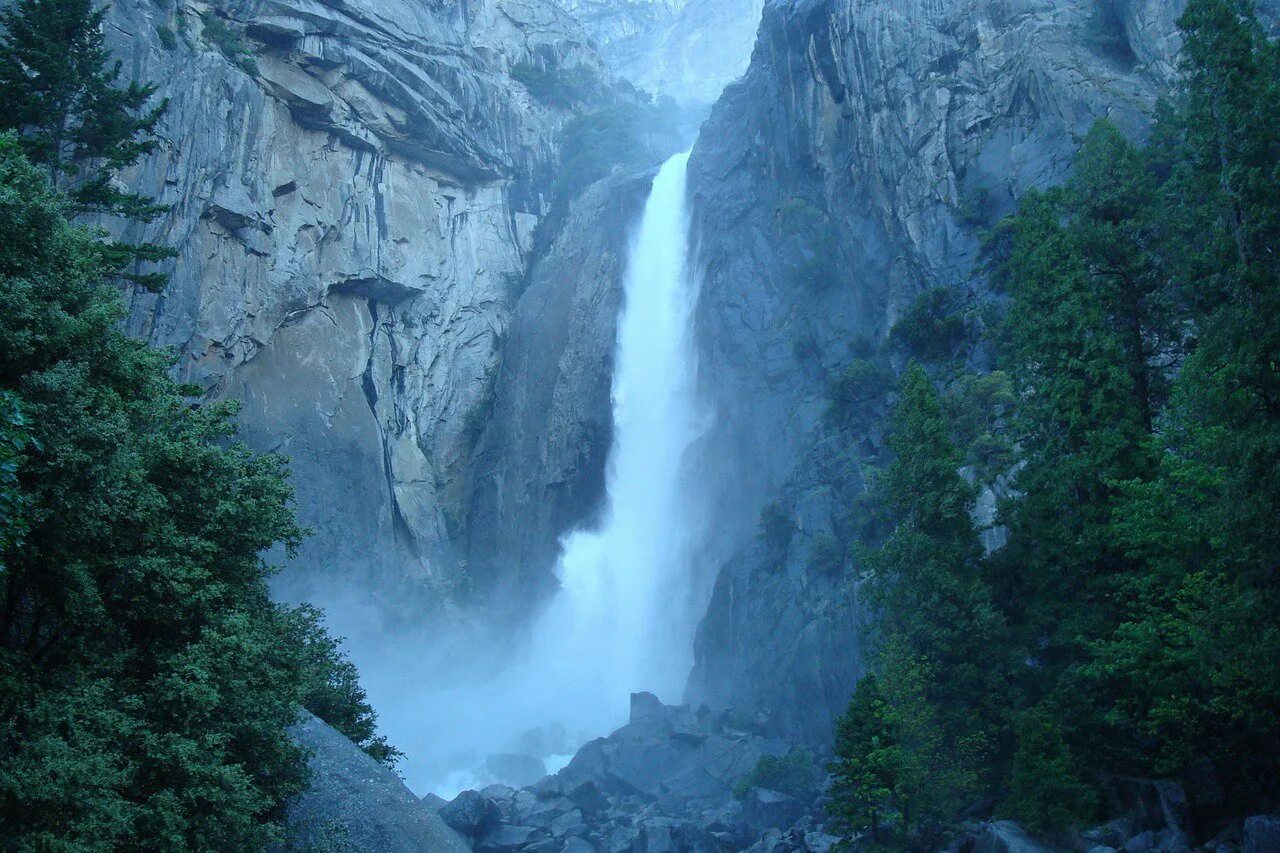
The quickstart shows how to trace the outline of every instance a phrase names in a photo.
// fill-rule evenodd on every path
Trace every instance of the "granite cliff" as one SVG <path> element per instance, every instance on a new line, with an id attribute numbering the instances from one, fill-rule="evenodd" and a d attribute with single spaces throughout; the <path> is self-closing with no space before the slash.
<path id="1" fill-rule="evenodd" d="M 542 103 L 510 73 L 516 65 L 601 78 L 605 70 L 576 22 L 544 0 L 454 2 L 266 0 L 167 4 L 122 0 L 110 7 L 110 38 L 132 77 L 157 81 L 170 104 L 161 128 L 162 151 L 126 178 L 173 208 L 144 232 L 178 249 L 164 293 L 133 295 L 128 326 L 151 343 L 175 348 L 181 374 L 217 395 L 243 400 L 243 434 L 250 444 L 290 456 L 302 520 L 316 531 L 280 582 L 287 595 L 333 603 L 350 597 L 366 614 L 343 608 L 353 626 L 367 616 L 415 618 L 428 603 L 446 599 L 459 577 L 453 543 L 462 509 L 464 470 L 489 407 L 508 321 L 531 255 L 534 228 L 548 207 L 546 192 L 559 129 L 574 109 Z"/>
<path id="2" fill-rule="evenodd" d="M 699 638 L 689 696 L 716 706 L 736 705 L 767 710 L 781 734 L 824 743 L 861 669 L 862 611 L 849 555 L 822 553 L 831 541 L 848 541 L 855 497 L 863 491 L 861 468 L 881 451 L 883 411 L 868 410 L 839 428 L 823 417 L 829 383 L 859 351 L 877 345 L 919 293 L 938 286 L 980 300 L 986 287 L 976 268 L 982 232 L 1008 213 L 1023 190 L 1062 180 L 1080 139 L 1098 118 L 1108 117 L 1130 135 L 1142 136 L 1157 96 L 1171 81 L 1177 48 L 1175 0 L 1053 2 L 1049 0 L 955 0 L 951 2 L 804 0 L 768 3 L 749 72 L 720 99 L 694 150 L 691 172 L 704 274 L 701 326 L 705 386 L 718 411 L 712 477 L 723 486 L 723 527 L 736 529 L 737 552 L 723 563 Z M 769 545 L 753 532 L 766 505 L 783 540 Z"/>

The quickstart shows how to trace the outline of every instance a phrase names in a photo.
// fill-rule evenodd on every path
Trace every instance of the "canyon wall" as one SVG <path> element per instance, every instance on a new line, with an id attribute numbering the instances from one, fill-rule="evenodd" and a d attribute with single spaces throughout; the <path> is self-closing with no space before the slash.
<path id="1" fill-rule="evenodd" d="M 713 477 L 723 490 L 724 527 L 736 529 L 737 551 L 723 563 L 698 640 L 690 696 L 709 703 L 764 709 L 782 734 L 821 743 L 827 739 L 863 665 L 865 611 L 858 599 L 858 568 L 848 553 L 830 547 L 854 539 L 863 466 L 881 455 L 884 411 L 866 411 L 839 427 L 823 417 L 830 382 L 848 361 L 882 342 L 898 316 L 924 290 L 943 286 L 980 300 L 986 286 L 975 270 L 983 231 L 1009 212 L 1022 191 L 1062 180 L 1080 140 L 1096 120 L 1106 117 L 1133 136 L 1142 136 L 1155 100 L 1175 69 L 1177 4 L 1171 0 L 1106 3 L 1083 0 L 773 0 L 767 6 L 749 72 L 719 100 L 695 147 L 691 172 L 705 280 L 701 320 L 705 388 L 716 404 Z"/>
<path id="2" fill-rule="evenodd" d="M 368 617 L 415 619 L 429 603 L 445 600 L 460 581 L 454 540 L 463 525 L 466 467 L 491 406 L 502 346 L 531 252 L 555 155 L 555 137 L 570 111 L 542 104 L 509 74 L 520 63 L 607 76 L 584 33 L 568 15 L 544 0 L 355 0 L 229 0 L 215 4 L 120 0 L 111 6 L 108 37 L 131 78 L 156 81 L 169 104 L 160 128 L 161 149 L 125 179 L 173 208 L 157 222 L 126 235 L 166 242 L 178 251 L 164 292 L 133 294 L 128 328 L 154 344 L 175 348 L 182 376 L 221 396 L 243 400 L 242 435 L 251 445 L 290 456 L 301 519 L 315 530 L 280 581 L 284 594 L 332 603 L 339 622 Z"/>

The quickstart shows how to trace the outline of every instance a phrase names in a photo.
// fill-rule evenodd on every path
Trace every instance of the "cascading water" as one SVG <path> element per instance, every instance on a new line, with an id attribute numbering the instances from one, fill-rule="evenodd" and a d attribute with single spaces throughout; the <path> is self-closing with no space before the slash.
<path id="1" fill-rule="evenodd" d="M 695 393 L 695 352 L 691 325 L 698 292 L 689 259 L 685 153 L 670 158 L 657 174 L 632 243 L 624 282 L 625 304 L 619 320 L 613 386 L 613 440 L 607 468 L 605 505 L 596 529 L 574 531 L 563 540 L 558 570 L 561 587 L 537 620 L 524 652 L 496 677 L 427 688 L 407 676 L 395 683 L 370 683 L 370 691 L 395 742 L 410 755 L 405 778 L 416 789 L 451 797 L 463 788 L 512 779 L 494 766 L 493 756 L 517 751 L 550 759 L 546 770 L 554 771 L 578 745 L 625 722 L 631 692 L 646 690 L 671 703 L 679 700 L 692 663 L 693 634 L 705 601 L 693 570 L 693 550 L 699 541 L 697 488 L 686 475 L 685 452 L 706 427 Z"/>
<path id="2" fill-rule="evenodd" d="M 606 506 L 599 529 L 574 532 L 565 540 L 559 569 L 561 590 L 535 628 L 528 666 L 555 687 L 554 704 L 567 727 L 598 733 L 623 720 L 631 691 L 647 690 L 670 702 L 678 701 L 691 664 L 693 627 L 691 549 L 696 531 L 690 529 L 689 485 L 682 480 L 684 454 L 704 426 L 695 393 L 692 315 L 697 294 L 688 258 L 688 219 L 685 207 L 686 153 L 671 157 L 656 176 L 631 251 L 625 282 L 625 305 L 619 324 L 613 395 L 613 441 L 606 478 Z"/>

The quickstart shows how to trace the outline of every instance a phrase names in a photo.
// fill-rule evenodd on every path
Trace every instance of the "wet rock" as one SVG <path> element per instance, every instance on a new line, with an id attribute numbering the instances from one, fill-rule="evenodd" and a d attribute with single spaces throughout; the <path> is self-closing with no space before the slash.
<path id="1" fill-rule="evenodd" d="M 785 794 L 763 788 L 753 787 L 747 791 L 743 799 L 743 818 L 749 826 L 759 831 L 763 831 L 772 828 L 788 828 L 803 817 L 808 809 L 805 804 Z"/>
<path id="2" fill-rule="evenodd" d="M 1053 853 L 1053 847 L 1035 840 L 1018 824 L 1012 821 L 997 821 L 986 824 L 978 836 L 973 849 L 975 853 Z"/>
<path id="3" fill-rule="evenodd" d="M 1128 817 L 1123 817 L 1080 833 L 1080 846 L 1089 849 L 1097 846 L 1119 848 L 1130 838 L 1134 835 L 1135 825 L 1133 819 Z"/>
<path id="4" fill-rule="evenodd" d="M 1128 840 L 1121 849 L 1126 853 L 1189 853 L 1194 843 L 1192 839 L 1183 832 L 1173 829 L 1148 830 Z"/>

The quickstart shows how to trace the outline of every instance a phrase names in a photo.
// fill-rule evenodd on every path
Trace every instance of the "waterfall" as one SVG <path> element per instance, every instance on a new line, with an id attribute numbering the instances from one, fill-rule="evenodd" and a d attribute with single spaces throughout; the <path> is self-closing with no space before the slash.
<path id="1" fill-rule="evenodd" d="M 691 329 L 698 288 L 689 259 L 685 153 L 670 158 L 658 171 L 631 244 L 624 282 L 624 304 L 618 324 L 612 393 L 613 440 L 607 463 L 605 503 L 594 526 L 569 533 L 563 540 L 557 570 L 561 586 L 535 622 L 523 652 L 496 675 L 423 685 L 416 666 L 389 667 L 393 679 L 372 691 L 393 738 L 412 758 L 403 770 L 411 787 L 448 797 L 496 781 L 513 782 L 508 755 L 545 758 L 544 771 L 555 772 L 581 744 L 626 722 L 630 693 L 649 690 L 667 703 L 679 702 L 692 664 L 693 635 L 706 598 L 695 582 L 693 554 L 705 515 L 694 496 L 700 492 L 685 474 L 685 452 L 706 428 L 695 392 L 695 350 Z"/>
<path id="2" fill-rule="evenodd" d="M 695 393 L 695 350 L 690 329 L 697 292 L 689 261 L 685 153 L 670 158 L 657 174 L 630 251 L 624 286 L 625 305 L 619 321 L 613 390 L 613 440 L 606 476 L 606 505 L 597 529 L 575 531 L 564 540 L 559 570 L 561 589 L 536 626 L 528 665 L 556 686 L 556 701 L 567 727 L 603 734 L 624 720 L 630 692 L 648 690 L 668 702 L 678 702 L 691 665 L 696 614 L 692 612 L 691 519 L 699 516 L 689 505 L 690 485 L 682 480 L 684 453 L 704 428 Z"/>

